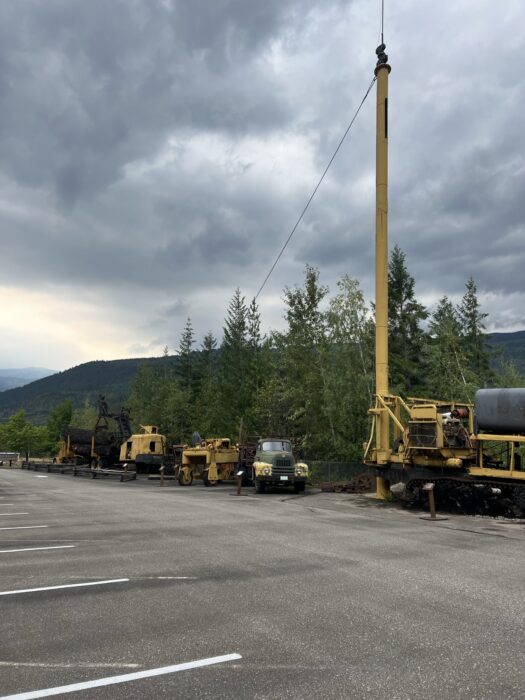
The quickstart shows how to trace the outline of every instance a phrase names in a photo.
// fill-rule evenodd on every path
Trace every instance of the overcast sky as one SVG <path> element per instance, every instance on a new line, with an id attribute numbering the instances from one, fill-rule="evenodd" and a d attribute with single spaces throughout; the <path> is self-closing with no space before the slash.
<path id="1" fill-rule="evenodd" d="M 174 351 L 188 316 L 195 327 L 197 348 L 208 329 L 220 338 L 226 307 L 237 285 L 249 300 L 256 292 L 362 98 L 373 75 L 380 28 L 380 0 L 3 0 L 0 4 L 0 220 L 2 234 L 0 367 L 44 366 L 61 370 L 89 360 L 160 354 L 164 345 Z M 399 244 L 416 279 L 416 296 L 430 307 L 443 295 L 459 301 L 468 278 L 473 275 L 492 331 L 525 330 L 525 84 L 521 70 L 525 49 L 525 5 L 522 0 L 442 0 L 438 4 L 412 0 L 386 0 L 385 39 L 390 60 L 390 245 Z M 375 200 L 375 89 L 365 104 L 342 150 L 259 300 L 264 330 L 282 326 L 282 288 L 302 282 L 305 263 L 315 264 L 332 291 L 341 275 L 357 276 L 368 299 L 372 297 Z"/>

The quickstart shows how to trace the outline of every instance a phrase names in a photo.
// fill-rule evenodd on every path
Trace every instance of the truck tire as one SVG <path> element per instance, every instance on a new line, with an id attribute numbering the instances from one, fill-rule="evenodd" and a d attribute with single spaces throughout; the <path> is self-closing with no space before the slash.
<path id="1" fill-rule="evenodd" d="M 255 483 L 255 492 L 261 494 L 265 492 L 266 488 L 266 484 L 262 481 L 256 480 Z"/>
<path id="2" fill-rule="evenodd" d="M 305 491 L 305 482 L 294 483 L 294 491 L 296 494 L 301 493 Z"/>
<path id="3" fill-rule="evenodd" d="M 202 474 L 202 480 L 205 487 L 210 487 L 210 481 L 208 477 L 208 471 L 204 471 Z"/>

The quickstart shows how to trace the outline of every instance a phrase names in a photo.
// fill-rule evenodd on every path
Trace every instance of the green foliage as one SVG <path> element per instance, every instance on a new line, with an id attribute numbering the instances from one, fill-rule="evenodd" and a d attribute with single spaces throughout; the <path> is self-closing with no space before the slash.
<path id="1" fill-rule="evenodd" d="M 7 422 L 0 426 L 0 442 L 2 449 L 20 453 L 24 456 L 28 454 L 35 456 L 40 456 L 48 454 L 49 434 L 46 427 L 38 427 L 31 424 L 26 417 L 25 411 L 22 409 L 11 415 Z"/>
<path id="2" fill-rule="evenodd" d="M 237 287 L 229 304 L 223 330 L 223 339 L 220 355 L 220 372 L 219 377 L 220 393 L 223 400 L 222 415 L 218 426 L 225 435 L 229 434 L 234 424 L 238 425 L 241 419 L 245 414 L 248 407 L 249 396 L 248 375 L 248 364 L 249 348 L 247 335 L 248 313 L 245 298 Z"/>
<path id="3" fill-rule="evenodd" d="M 48 436 L 48 452 L 53 454 L 58 451 L 62 435 L 66 432 L 71 423 L 73 411 L 70 400 L 66 400 L 52 409 L 46 423 L 46 427 Z"/>
<path id="4" fill-rule="evenodd" d="M 415 280 L 409 273 L 406 266 L 406 256 L 396 244 L 389 261 L 389 296 L 388 300 L 389 316 L 389 365 L 391 390 L 407 395 L 417 393 L 422 383 L 421 364 L 424 335 L 421 324 L 428 316 L 426 308 L 415 299 Z"/>
<path id="5" fill-rule="evenodd" d="M 0 392 L 0 415 L 10 419 L 0 426 L 0 447 L 34 454 L 55 452 L 58 437 L 68 424 L 92 430 L 97 420 L 96 396 L 104 393 L 112 411 L 128 404 L 136 431 L 140 425 L 154 425 L 174 443 L 188 442 L 196 429 L 204 437 L 238 437 L 240 433 L 291 436 L 307 459 L 359 461 L 368 431 L 368 408 L 373 402 L 375 378 L 374 361 L 374 325 L 358 281 L 345 275 L 337 284 L 336 293 L 330 297 L 328 287 L 321 285 L 317 268 L 305 266 L 303 283 L 283 290 L 285 328 L 266 337 L 262 335 L 260 311 L 254 299 L 248 306 L 240 289 L 236 289 L 227 308 L 221 345 L 210 331 L 196 351 L 193 327 L 189 317 L 182 332 L 177 357 L 169 356 L 167 347 L 161 358 L 89 363 L 13 391 Z M 498 386 L 525 386 L 525 334 L 509 355 L 515 362 L 499 359 L 499 370 L 492 374 L 488 365 L 496 356 L 486 349 L 485 314 L 481 311 L 474 280 L 468 280 L 464 297 L 457 307 L 446 297 L 442 298 L 429 321 L 428 332 L 421 327 L 428 313 L 415 297 L 415 280 L 408 272 L 404 253 L 395 245 L 389 264 L 389 323 L 391 391 L 445 400 L 472 401 L 476 389 L 488 381 Z M 31 414 L 16 410 L 27 400 Z M 36 428 L 30 421 L 47 420 L 45 427 Z"/>
<path id="6" fill-rule="evenodd" d="M 108 361 L 93 361 L 36 381 L 16 389 L 0 392 L 0 420 L 5 420 L 21 407 L 25 409 L 29 420 L 37 424 L 45 424 L 51 409 L 68 399 L 71 403 L 74 411 L 82 410 L 87 399 L 95 405 L 99 394 L 104 394 L 110 407 L 115 406 L 120 407 L 126 403 L 135 374 L 141 365 L 148 364 L 154 367 L 178 363 L 178 358 L 157 357 L 146 359 L 132 359 Z"/>
<path id="7" fill-rule="evenodd" d="M 503 361 L 500 371 L 495 378 L 495 384 L 497 387 L 508 388 L 520 388 L 525 387 L 525 375 L 520 372 L 515 362 L 511 360 L 509 361 Z"/>
<path id="8" fill-rule="evenodd" d="M 93 430 L 99 415 L 98 407 L 95 406 L 89 398 L 86 398 L 82 407 L 74 411 L 71 421 L 71 425 L 75 427 L 89 430 Z"/>
<path id="9" fill-rule="evenodd" d="M 328 339 L 327 350 L 324 355 L 324 403 L 331 427 L 332 441 L 329 452 L 335 459 L 350 460 L 361 458 L 362 442 L 367 431 L 368 423 L 367 411 L 372 402 L 374 378 L 374 344 L 373 325 L 367 313 L 365 301 L 357 280 L 345 276 L 338 284 L 339 292 L 330 302 L 327 318 L 327 329 Z"/>
<path id="10" fill-rule="evenodd" d="M 450 300 L 445 296 L 440 301 L 431 318 L 429 326 L 430 335 L 425 349 L 426 371 L 426 378 L 430 396 L 449 401 L 472 401 L 475 390 L 479 387 L 479 379 L 470 369 L 468 360 L 462 348 L 461 324 L 457 312 Z"/>
<path id="11" fill-rule="evenodd" d="M 194 331 L 190 318 L 188 318 L 180 340 L 178 354 L 180 359 L 178 369 L 182 388 L 188 391 L 193 391 L 194 387 L 194 370 L 193 366 L 194 360 L 192 347 L 195 342 L 194 337 Z"/>
<path id="12" fill-rule="evenodd" d="M 304 274 L 304 286 L 286 287 L 284 291 L 284 300 L 286 307 L 285 318 L 288 324 L 287 331 L 273 334 L 276 351 L 277 360 L 275 389 L 282 394 L 281 409 L 286 408 L 286 413 L 280 416 L 280 422 L 286 432 L 300 440 L 304 449 L 315 454 L 325 451 L 334 438 L 334 428 L 330 413 L 322 399 L 327 390 L 325 371 L 327 362 L 328 342 L 326 332 L 326 312 L 321 309 L 321 304 L 328 293 L 328 287 L 319 284 L 319 271 L 307 264 Z"/>
<path id="13" fill-rule="evenodd" d="M 457 310 L 458 318 L 461 328 L 462 348 L 473 373 L 477 375 L 482 384 L 492 376 L 490 369 L 490 359 L 485 347 L 486 334 L 484 334 L 485 326 L 483 322 L 488 314 L 480 312 L 480 306 L 477 296 L 477 288 L 472 277 L 466 282 L 466 291 Z"/>

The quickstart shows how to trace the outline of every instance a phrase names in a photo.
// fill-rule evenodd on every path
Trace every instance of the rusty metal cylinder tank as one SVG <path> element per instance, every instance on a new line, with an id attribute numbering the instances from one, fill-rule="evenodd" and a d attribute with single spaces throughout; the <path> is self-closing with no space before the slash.
<path id="1" fill-rule="evenodd" d="M 525 434 L 525 388 L 503 388 L 501 389 L 486 389 L 478 390 L 475 395 L 475 413 L 478 429 L 497 434 Z"/>

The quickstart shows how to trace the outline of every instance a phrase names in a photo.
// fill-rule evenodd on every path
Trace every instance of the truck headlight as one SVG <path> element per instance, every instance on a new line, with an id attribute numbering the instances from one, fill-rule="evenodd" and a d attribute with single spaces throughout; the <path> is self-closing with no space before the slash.
<path id="1" fill-rule="evenodd" d="M 263 475 L 267 475 L 265 476 L 271 475 L 271 468 L 269 467 L 264 467 L 263 470 Z"/>
<path id="2" fill-rule="evenodd" d="M 304 475 L 304 472 L 302 467 L 296 467 L 295 471 L 295 475 L 299 477 Z"/>

